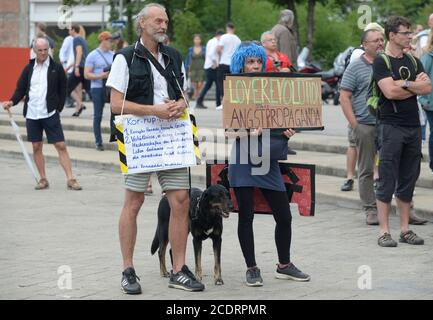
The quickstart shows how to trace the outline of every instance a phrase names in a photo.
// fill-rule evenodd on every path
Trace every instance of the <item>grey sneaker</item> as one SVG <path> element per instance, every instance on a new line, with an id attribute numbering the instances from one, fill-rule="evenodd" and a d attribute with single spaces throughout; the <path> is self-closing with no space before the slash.
<path id="1" fill-rule="evenodd" d="M 187 291 L 203 291 L 205 288 L 205 286 L 195 278 L 194 274 L 190 271 L 185 264 L 178 273 L 174 274 L 172 270 L 170 273 L 169 283 L 168 287 L 171 288 L 181 289 Z"/>
<path id="2" fill-rule="evenodd" d="M 424 244 L 424 240 L 420 237 L 416 235 L 413 231 L 409 230 L 405 233 L 401 233 L 400 236 L 399 242 L 404 243 L 406 243 L 414 245 L 422 245 Z"/>
<path id="3" fill-rule="evenodd" d="M 261 276 L 260 270 L 258 267 L 255 267 L 247 269 L 246 274 L 246 285 L 252 287 L 264 286 L 263 285 L 263 280 Z"/>
<path id="4" fill-rule="evenodd" d="M 121 288 L 124 293 L 129 294 L 141 294 L 141 287 L 137 279 L 140 280 L 138 276 L 135 273 L 135 272 L 134 268 L 130 267 L 126 269 L 125 270 L 122 274 Z"/>
<path id="5" fill-rule="evenodd" d="M 409 215 L 409 224 L 416 225 L 422 225 L 428 222 L 427 220 L 421 218 L 416 215 L 413 208 L 411 208 Z"/>
<path id="6" fill-rule="evenodd" d="M 297 268 L 293 263 L 290 263 L 287 267 L 283 268 L 279 268 L 277 265 L 277 269 L 275 273 L 275 277 L 278 279 L 290 280 L 299 281 L 303 282 L 310 281 L 310 277 L 309 275 L 304 273 Z"/>
<path id="7" fill-rule="evenodd" d="M 370 211 L 372 212 L 367 212 L 366 217 L 366 224 L 369 225 L 379 225 L 378 217 L 376 212 L 374 212 Z"/>
<path id="8" fill-rule="evenodd" d="M 397 242 L 393 240 L 390 234 L 389 233 L 385 233 L 380 237 L 379 237 L 378 241 L 378 245 L 382 247 L 397 247 Z"/>

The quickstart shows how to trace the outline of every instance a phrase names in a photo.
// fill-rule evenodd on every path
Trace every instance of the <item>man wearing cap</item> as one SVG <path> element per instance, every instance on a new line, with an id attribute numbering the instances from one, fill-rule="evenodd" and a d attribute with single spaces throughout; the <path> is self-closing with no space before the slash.
<path id="1" fill-rule="evenodd" d="M 105 85 L 113 59 L 112 42 L 112 36 L 110 32 L 104 31 L 98 35 L 99 47 L 89 53 L 85 61 L 84 76 L 86 79 L 91 81 L 90 88 L 91 86 L 91 95 L 94 106 L 93 121 L 93 130 L 94 132 L 96 149 L 100 151 L 104 150 L 101 134 L 101 122 L 103 114 L 103 109 L 106 101 L 105 94 L 106 90 Z"/>

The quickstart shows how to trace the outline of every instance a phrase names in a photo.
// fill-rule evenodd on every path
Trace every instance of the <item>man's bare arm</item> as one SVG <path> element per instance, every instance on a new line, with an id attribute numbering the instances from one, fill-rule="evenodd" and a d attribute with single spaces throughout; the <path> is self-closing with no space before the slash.
<path id="1" fill-rule="evenodd" d="M 340 97 L 339 99 L 343 113 L 350 124 L 352 128 L 355 128 L 357 124 L 356 118 L 353 109 L 351 100 L 352 96 L 352 92 L 344 89 L 341 89 L 340 93 Z"/>
<path id="2" fill-rule="evenodd" d="M 431 81 L 426 73 L 422 72 L 422 73 L 418 74 L 415 81 L 407 81 L 409 82 L 409 86 L 408 90 L 413 93 L 417 95 L 424 95 L 429 94 L 432 90 L 432 86 Z"/>
<path id="3" fill-rule="evenodd" d="M 76 55 L 75 66 L 79 66 L 80 65 L 83 53 L 82 45 L 81 47 L 80 45 L 76 47 Z"/>
<path id="4" fill-rule="evenodd" d="M 392 100 L 404 100 L 411 97 L 412 96 L 416 94 L 402 88 L 403 80 L 393 80 L 391 76 L 386 78 L 382 79 L 378 82 L 378 85 L 380 89 L 387 99 Z"/>
<path id="5" fill-rule="evenodd" d="M 103 72 L 99 74 L 94 74 L 93 71 L 93 67 L 85 67 L 84 70 L 84 78 L 88 80 L 99 80 L 108 78 L 109 72 Z"/>

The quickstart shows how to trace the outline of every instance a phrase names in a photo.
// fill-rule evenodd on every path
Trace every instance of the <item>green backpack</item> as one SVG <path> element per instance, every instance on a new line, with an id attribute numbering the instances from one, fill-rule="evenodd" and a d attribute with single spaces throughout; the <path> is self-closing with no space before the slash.
<path id="1" fill-rule="evenodd" d="M 374 79 L 372 73 L 370 76 L 370 81 L 368 89 L 367 98 L 367 106 L 370 113 L 377 118 L 379 117 L 380 108 L 379 101 L 382 93 L 379 87 Z M 379 56 L 384 60 L 386 65 L 388 69 L 391 73 L 392 78 L 395 79 L 395 77 L 391 67 L 391 62 L 388 55 L 380 52 Z M 404 53 L 411 61 L 415 69 L 415 73 L 419 72 L 418 71 L 418 65 L 414 57 L 410 54 Z M 397 107 L 394 100 L 390 100 L 393 106 L 395 114 L 398 112 Z"/>

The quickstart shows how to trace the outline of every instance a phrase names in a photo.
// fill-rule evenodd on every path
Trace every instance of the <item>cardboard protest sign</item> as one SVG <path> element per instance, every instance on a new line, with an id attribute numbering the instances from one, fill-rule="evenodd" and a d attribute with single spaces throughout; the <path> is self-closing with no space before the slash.
<path id="1" fill-rule="evenodd" d="M 115 121 L 121 171 L 125 174 L 149 172 L 194 166 L 198 164 L 200 156 L 197 140 L 193 138 L 193 132 L 196 136 L 197 130 L 192 123 L 186 110 L 181 118 L 173 120 L 166 120 L 153 116 L 138 117 L 131 115 L 116 116 Z"/>
<path id="2" fill-rule="evenodd" d="M 223 117 L 223 125 L 225 129 L 256 128 L 291 128 L 314 129 L 323 128 L 322 119 L 321 76 L 286 73 L 246 73 L 226 75 L 224 82 Z"/>
<path id="3" fill-rule="evenodd" d="M 288 195 L 289 203 L 296 203 L 298 206 L 299 214 L 303 216 L 314 216 L 315 212 L 315 166 L 308 164 L 300 164 L 280 162 L 280 168 Z M 230 188 L 230 184 L 228 178 L 228 161 L 221 163 L 215 161 L 206 163 L 206 181 L 207 187 L 213 184 L 220 184 L 226 187 L 230 192 L 232 202 L 236 211 L 238 211 L 238 207 L 233 189 Z M 253 197 L 254 201 L 253 211 L 256 213 L 273 213 L 259 189 L 255 188 Z"/>

